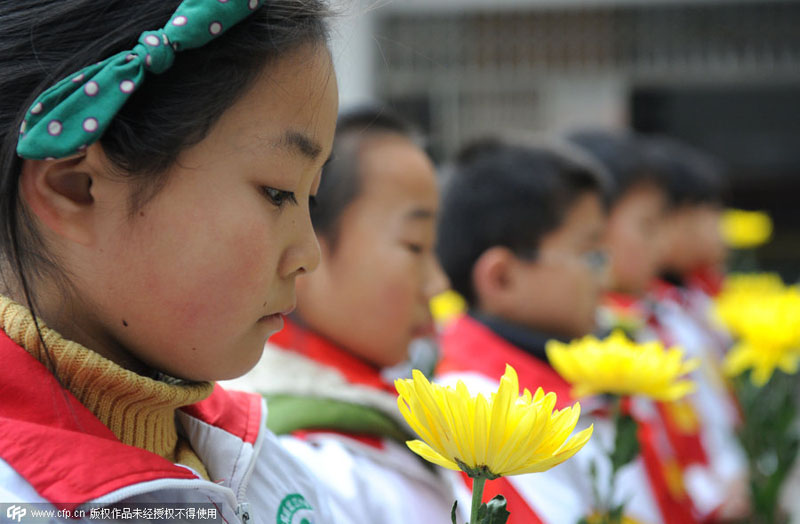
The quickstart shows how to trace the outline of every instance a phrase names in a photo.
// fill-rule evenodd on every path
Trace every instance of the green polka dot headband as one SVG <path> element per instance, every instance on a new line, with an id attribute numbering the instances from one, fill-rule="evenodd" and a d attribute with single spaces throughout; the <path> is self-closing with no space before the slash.
<path id="1" fill-rule="evenodd" d="M 21 125 L 17 151 L 20 157 L 32 159 L 62 158 L 80 152 L 100 138 L 116 114 L 145 79 L 147 71 L 156 74 L 164 73 L 173 64 L 175 52 L 203 46 L 248 16 L 262 4 L 264 0 L 183 0 L 165 27 L 159 30 L 143 32 L 133 50 L 121 52 L 105 60 L 89 66 L 57 83 L 39 96 L 27 113 Z"/>

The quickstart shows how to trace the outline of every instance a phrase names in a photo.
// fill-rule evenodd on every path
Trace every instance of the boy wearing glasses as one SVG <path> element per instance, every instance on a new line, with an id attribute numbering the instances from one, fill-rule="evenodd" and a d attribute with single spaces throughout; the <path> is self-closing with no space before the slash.
<path id="1" fill-rule="evenodd" d="M 577 151 L 563 146 L 525 146 L 485 140 L 462 151 L 444 188 L 437 251 L 454 290 L 463 295 L 469 307 L 468 313 L 456 319 L 441 335 L 443 358 L 438 370 L 441 382 L 452 384 L 461 379 L 473 390 L 493 390 L 507 362 L 516 369 L 521 387 L 556 392 L 558 409 L 574 403 L 569 386 L 549 365 L 544 348 L 548 339 L 568 340 L 586 335 L 595 330 L 595 314 L 607 281 L 607 257 L 602 245 L 606 223 L 607 178 L 603 169 Z M 544 473 L 497 479 L 487 483 L 486 497 L 501 493 L 508 499 L 509 523 L 551 523 L 576 522 L 596 511 L 589 465 L 604 456 L 596 437 L 574 459 Z M 636 487 L 614 493 L 613 498 L 621 503 L 622 494 L 634 496 L 626 504 L 626 513 L 642 522 L 661 522 L 640 465 L 636 462 L 622 469 L 618 487 Z M 599 428 L 595 417 L 585 417 L 579 424 L 595 423 L 596 436 Z M 590 413 L 592 406 L 582 402 L 583 413 Z M 453 482 L 469 483 L 452 475 Z"/>

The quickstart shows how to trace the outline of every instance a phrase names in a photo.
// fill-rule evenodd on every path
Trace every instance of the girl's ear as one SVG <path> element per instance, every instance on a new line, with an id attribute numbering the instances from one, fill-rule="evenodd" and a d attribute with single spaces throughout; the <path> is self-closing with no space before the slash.
<path id="1" fill-rule="evenodd" d="M 472 282 L 476 297 L 476 301 L 484 311 L 495 312 L 504 308 L 510 293 L 513 292 L 511 272 L 513 268 L 514 255 L 508 248 L 496 246 L 487 250 L 478 258 L 473 267 L 472 274 Z"/>
<path id="2" fill-rule="evenodd" d="M 95 143 L 86 152 L 66 158 L 53 160 L 24 160 L 20 180 L 20 194 L 28 208 L 44 226 L 60 237 L 84 245 L 90 245 L 94 240 L 94 229 L 96 205 L 92 193 L 92 184 L 96 177 L 99 164 L 88 159 L 97 153 L 91 149 L 101 147 Z"/>

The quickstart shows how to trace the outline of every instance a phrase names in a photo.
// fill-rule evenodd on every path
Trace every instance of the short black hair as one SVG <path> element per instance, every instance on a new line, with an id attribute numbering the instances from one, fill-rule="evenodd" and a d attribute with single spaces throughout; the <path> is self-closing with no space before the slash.
<path id="1" fill-rule="evenodd" d="M 565 147 L 520 145 L 492 138 L 469 144 L 460 152 L 444 187 L 438 229 L 437 254 L 454 290 L 461 294 L 470 306 L 475 305 L 476 299 L 472 283 L 472 267 L 485 251 L 496 246 L 506 247 L 520 256 L 530 256 L 537 248 L 544 235 L 560 227 L 568 211 L 578 198 L 587 192 L 596 193 L 603 200 L 608 184 L 604 170 L 576 152 Z"/>
<path id="2" fill-rule="evenodd" d="M 311 218 L 316 234 L 326 239 L 334 249 L 338 238 L 340 219 L 344 211 L 360 194 L 362 177 L 358 167 L 360 154 L 365 138 L 387 133 L 400 135 L 414 142 L 418 141 L 416 129 L 408 122 L 388 109 L 374 106 L 364 106 L 343 113 L 339 116 L 330 160 L 324 166 L 315 205 L 311 211 Z"/>
<path id="3" fill-rule="evenodd" d="M 706 204 L 721 205 L 726 197 L 725 171 L 721 162 L 708 153 L 673 138 L 661 136 L 652 136 L 645 140 L 646 153 L 652 169 L 664 180 L 668 195 L 670 206 L 674 208 Z"/>
<path id="4" fill-rule="evenodd" d="M 644 183 L 651 184 L 667 192 L 667 182 L 660 172 L 652 166 L 643 136 L 632 131 L 604 129 L 579 129 L 567 135 L 567 140 L 581 148 L 591 155 L 604 166 L 613 183 L 612 189 L 609 193 L 609 202 L 612 206 L 632 188 Z"/>

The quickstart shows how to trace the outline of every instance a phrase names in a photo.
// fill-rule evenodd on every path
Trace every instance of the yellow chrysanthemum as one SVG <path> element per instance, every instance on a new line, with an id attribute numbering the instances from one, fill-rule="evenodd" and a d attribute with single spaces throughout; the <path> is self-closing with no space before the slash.
<path id="1" fill-rule="evenodd" d="M 773 227 L 772 221 L 767 213 L 755 211 L 747 211 L 734 209 L 724 211 L 720 225 L 723 238 L 728 246 L 738 249 L 746 249 L 756 247 L 765 243 L 771 238 Z"/>
<path id="2" fill-rule="evenodd" d="M 427 460 L 451 470 L 463 470 L 473 477 L 488 478 L 545 471 L 567 460 L 582 448 L 592 434 L 593 428 L 589 427 L 567 440 L 574 429 L 580 414 L 580 404 L 555 411 L 556 395 L 552 393 L 545 394 L 540 387 L 533 396 L 527 388 L 520 397 L 517 374 L 514 369 L 507 365 L 498 390 L 488 401 L 481 393 L 472 397 L 463 382 L 459 381 L 455 388 L 430 383 L 421 372 L 414 370 L 412 379 L 402 379 L 395 382 L 398 393 L 398 406 L 405 419 L 422 440 L 407 441 L 409 448 Z"/>
<path id="3" fill-rule="evenodd" d="M 718 316 L 739 341 L 726 356 L 724 368 L 728 375 L 736 376 L 748 369 L 752 369 L 751 380 L 756 386 L 762 386 L 768 382 L 775 370 L 780 369 L 789 375 L 797 372 L 800 359 L 800 291 L 795 285 L 776 290 L 772 289 L 766 293 L 723 292 L 718 299 L 716 310 Z"/>
<path id="4" fill-rule="evenodd" d="M 784 293 L 787 289 L 778 275 L 771 273 L 759 273 L 757 274 L 735 274 L 726 278 L 721 291 L 716 299 L 712 313 L 717 321 L 732 334 L 737 337 L 742 336 L 743 331 L 753 315 L 757 315 L 763 301 L 767 299 Z"/>
<path id="5" fill-rule="evenodd" d="M 438 324 L 442 325 L 447 323 L 458 315 L 466 310 L 466 303 L 463 297 L 453 290 L 448 290 L 433 297 L 430 302 L 430 308 L 434 319 Z"/>
<path id="6" fill-rule="evenodd" d="M 785 286 L 780 276 L 776 273 L 734 273 L 727 276 L 723 283 L 721 294 L 734 295 L 762 295 L 766 293 L 773 293 L 783 291 Z"/>
<path id="7" fill-rule="evenodd" d="M 676 347 L 667 350 L 657 341 L 637 344 L 628 339 L 622 332 L 618 330 L 602 341 L 590 335 L 567 344 L 552 340 L 547 343 L 546 350 L 550 362 L 563 378 L 573 385 L 573 392 L 576 397 L 587 395 L 605 393 L 620 395 L 642 395 L 663 401 L 676 400 L 693 391 L 695 387 L 693 381 L 681 379 L 700 364 L 696 359 L 683 361 L 683 351 Z"/>

